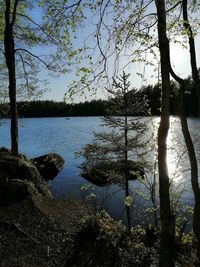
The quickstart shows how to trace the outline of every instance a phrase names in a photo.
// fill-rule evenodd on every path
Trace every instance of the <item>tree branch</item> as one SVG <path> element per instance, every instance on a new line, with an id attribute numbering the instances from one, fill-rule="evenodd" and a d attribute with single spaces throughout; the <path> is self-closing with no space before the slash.
<path id="1" fill-rule="evenodd" d="M 18 15 L 25 18 L 35 25 L 36 26 L 47 36 L 52 40 L 54 40 L 51 35 L 46 32 L 41 25 L 37 23 L 32 19 L 26 15 L 25 14 L 17 13 L 17 15 Z"/>
<path id="2" fill-rule="evenodd" d="M 15 52 L 20 51 L 22 51 L 29 54 L 30 55 L 35 58 L 42 63 L 43 63 L 48 70 L 51 70 L 51 67 L 48 65 L 50 64 L 48 64 L 38 56 L 32 53 L 28 50 L 23 48 L 19 48 L 15 50 Z"/>
<path id="3" fill-rule="evenodd" d="M 13 27 L 16 19 L 17 7 L 17 6 L 19 2 L 19 0 L 15 0 L 14 5 L 12 17 L 12 20 L 10 26 Z"/>
<path id="4" fill-rule="evenodd" d="M 17 53 L 19 56 L 21 60 L 23 68 L 24 74 L 24 78 L 27 86 L 27 88 L 29 84 L 28 73 L 26 72 L 26 68 L 24 60 L 22 56 L 18 51 Z"/>

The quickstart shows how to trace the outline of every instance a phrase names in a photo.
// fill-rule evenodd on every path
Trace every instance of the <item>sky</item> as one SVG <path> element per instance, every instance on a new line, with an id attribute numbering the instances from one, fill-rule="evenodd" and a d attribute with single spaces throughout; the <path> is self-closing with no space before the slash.
<path id="1" fill-rule="evenodd" d="M 62 75 L 58 78 L 49 77 L 46 71 L 41 71 L 38 78 L 43 78 L 47 79 L 49 83 L 48 88 L 49 90 L 43 94 L 42 99 L 46 100 L 63 101 L 67 88 L 70 84 L 75 78 L 75 70 L 66 74 Z M 157 71 L 155 74 L 152 67 L 146 66 L 142 63 L 136 63 L 128 66 L 126 69 L 131 74 L 130 77 L 131 85 L 136 88 L 139 88 L 144 85 L 150 84 L 154 84 L 158 82 Z M 189 51 L 188 49 L 184 49 L 178 44 L 171 44 L 170 48 L 171 60 L 172 65 L 177 74 L 184 78 L 191 74 Z M 87 24 L 85 23 L 78 31 L 77 38 L 76 40 L 77 44 L 82 44 L 84 39 L 94 31 L 94 26 L 91 25 L 91 23 Z M 200 33 L 196 37 L 196 43 L 197 61 L 199 67 L 200 65 Z M 107 93 L 101 89 L 97 91 L 95 99 L 103 98 L 103 99 L 107 97 Z M 90 97 L 87 93 L 84 97 L 76 95 L 74 102 L 85 101 L 85 98 L 90 101 Z M 39 21 L 40 17 L 37 8 L 31 12 L 33 17 L 33 18 Z M 140 76 L 135 73 L 139 72 L 145 74 L 146 82 Z M 126 64 L 127 59 L 121 59 L 121 65 Z M 147 59 L 151 61 L 151 56 L 148 52 L 146 55 Z M 113 63 L 111 59 L 109 68 L 112 69 L 113 67 Z M 155 64 L 158 66 L 159 58 Z M 92 39 L 88 39 L 92 42 Z"/>
<path id="2" fill-rule="evenodd" d="M 180 77 L 184 78 L 188 77 L 191 73 L 189 50 L 184 49 L 178 45 L 171 45 L 170 51 L 171 57 L 171 62 L 173 67 L 176 72 Z M 43 99 L 50 100 L 59 101 L 63 101 L 64 95 L 67 90 L 67 86 L 73 81 L 75 73 L 68 73 L 58 78 L 54 78 L 48 77 L 49 85 L 49 90 L 43 95 Z M 133 87 L 139 88 L 144 85 L 157 83 L 157 78 L 155 78 L 156 74 L 153 72 L 152 67 L 145 66 L 145 68 L 143 63 L 139 63 L 132 66 L 128 67 L 128 70 L 131 74 L 130 78 Z M 200 65 L 200 39 L 198 36 L 196 43 L 197 61 L 199 67 Z M 96 98 L 104 98 L 108 95 L 101 90 L 97 92 Z M 145 71 L 145 77 L 147 80 L 145 83 L 135 72 L 142 72 Z M 76 96 L 76 101 L 84 101 L 84 98 Z M 151 77 L 152 74 L 154 77 Z"/>

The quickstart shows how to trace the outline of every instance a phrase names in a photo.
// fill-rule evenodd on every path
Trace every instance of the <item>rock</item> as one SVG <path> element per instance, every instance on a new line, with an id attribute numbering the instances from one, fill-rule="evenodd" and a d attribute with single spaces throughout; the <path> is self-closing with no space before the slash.
<path id="1" fill-rule="evenodd" d="M 0 203 L 4 205 L 12 204 L 17 203 L 23 200 L 28 197 L 29 193 L 29 191 L 27 183 L 21 180 L 17 179 L 12 179 L 14 180 L 7 180 L 7 182 L 2 184 L 0 187 Z"/>
<path id="2" fill-rule="evenodd" d="M 11 151 L 8 149 L 4 147 L 1 147 L 0 150 L 0 154 L 4 154 L 3 153 L 7 154 L 11 154 Z"/>
<path id="3" fill-rule="evenodd" d="M 81 173 L 81 176 L 90 182 L 98 186 L 105 186 L 111 184 L 112 182 L 111 176 L 109 172 L 104 170 L 101 170 L 95 167 L 88 167 L 88 168 L 84 170 L 85 171 Z"/>
<path id="4" fill-rule="evenodd" d="M 17 187 L 21 193 L 22 199 L 24 195 L 25 196 L 27 191 L 25 187 L 24 183 L 27 183 L 27 186 L 30 185 L 36 189 L 32 191 L 36 191 L 43 196 L 50 198 L 53 198 L 43 179 L 36 167 L 23 155 L 16 156 L 11 154 L 10 150 L 2 148 L 0 150 L 0 186 L 1 192 L 5 189 L 4 195 L 7 194 L 11 197 L 11 191 L 18 199 Z M 12 203 L 12 198 L 11 201 Z"/>
<path id="5" fill-rule="evenodd" d="M 51 153 L 46 155 L 45 155 L 32 159 L 31 162 L 35 165 L 42 176 L 45 181 L 46 179 L 46 181 L 54 179 L 55 177 L 60 171 L 63 167 L 65 163 L 64 159 L 62 157 L 55 153 Z"/>
<path id="6" fill-rule="evenodd" d="M 123 174 L 126 169 L 128 169 L 129 176 L 129 180 L 134 180 L 140 178 L 144 179 L 144 169 L 142 165 L 136 162 L 130 160 L 126 162 L 122 161 L 108 162 L 103 162 L 99 163 L 94 166 L 87 166 L 83 165 L 83 171 L 81 174 L 82 177 L 95 184 L 99 186 L 105 186 L 114 183 L 124 183 L 124 181 Z"/>

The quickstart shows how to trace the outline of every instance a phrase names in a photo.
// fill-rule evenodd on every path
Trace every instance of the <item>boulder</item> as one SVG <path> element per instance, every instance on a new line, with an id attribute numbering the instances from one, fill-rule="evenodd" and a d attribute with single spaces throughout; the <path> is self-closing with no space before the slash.
<path id="1" fill-rule="evenodd" d="M 49 180 L 53 180 L 63 167 L 65 163 L 64 159 L 59 155 L 55 153 L 52 153 L 45 155 L 32 159 L 31 161 L 37 168 L 44 180 L 48 181 Z"/>
<path id="2" fill-rule="evenodd" d="M 12 154 L 9 149 L 1 148 L 0 151 L 0 190 L 0 194 L 3 195 L 8 194 L 8 196 L 11 196 L 11 192 L 13 192 L 13 199 L 15 194 L 17 199 L 20 194 L 22 198 L 26 196 L 27 189 L 26 187 L 30 185 L 35 188 L 35 192 L 36 191 L 43 196 L 50 198 L 52 198 L 51 193 L 47 187 L 42 177 L 37 169 L 25 156 L 21 155 L 17 156 Z M 19 190 L 19 193 L 16 191 Z M 11 201 L 12 203 L 12 198 Z"/>
<path id="3" fill-rule="evenodd" d="M 17 179 L 11 179 L 13 180 L 8 180 L 4 183 L 1 184 L 0 189 L 0 203 L 3 205 L 12 204 L 17 203 L 23 200 L 29 196 L 29 190 L 28 185 L 25 181 Z"/>
<path id="4" fill-rule="evenodd" d="M 94 184 L 98 185 L 99 186 L 105 186 L 114 183 L 124 183 L 124 174 L 125 170 L 128 170 L 128 179 L 130 180 L 134 180 L 140 178 L 144 179 L 144 169 L 142 165 L 136 162 L 129 160 L 127 162 L 123 161 L 116 161 L 108 162 L 110 161 L 97 163 L 97 164 L 92 166 L 84 165 L 82 167 L 83 171 L 81 174 L 81 176 Z"/>
<path id="5" fill-rule="evenodd" d="M 111 178 L 111 173 L 108 171 L 104 171 L 106 170 L 99 169 L 95 167 L 88 167 L 88 168 L 84 170 L 81 174 L 81 176 L 90 182 L 98 186 L 105 186 L 111 184 L 112 184 L 113 178 Z"/>

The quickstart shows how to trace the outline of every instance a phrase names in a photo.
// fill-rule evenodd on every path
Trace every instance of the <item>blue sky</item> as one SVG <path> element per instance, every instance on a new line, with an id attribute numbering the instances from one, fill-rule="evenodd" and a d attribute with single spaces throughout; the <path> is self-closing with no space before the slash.
<path id="1" fill-rule="evenodd" d="M 72 72 L 62 75 L 58 78 L 53 78 L 48 76 L 46 71 L 42 71 L 40 74 L 40 78 L 44 78 L 48 80 L 49 84 L 48 87 L 48 91 L 44 93 L 42 98 L 45 99 L 57 101 L 63 101 L 67 88 L 72 81 L 76 78 L 75 73 L 75 69 Z M 142 62 L 129 65 L 125 70 L 131 74 L 130 79 L 133 87 L 139 88 L 143 85 L 154 84 L 158 81 L 157 74 L 153 72 L 153 68 L 149 66 L 145 66 Z M 177 74 L 184 78 L 191 74 L 190 62 L 188 49 L 183 49 L 180 45 L 176 44 L 171 44 L 171 61 Z M 94 26 L 91 25 L 91 19 L 90 22 L 82 25 L 78 30 L 76 42 L 76 46 L 81 46 L 84 40 L 88 35 L 94 31 Z M 198 33 L 196 38 L 196 42 L 197 60 L 198 66 L 200 66 L 200 38 Z M 95 98 L 105 98 L 108 94 L 100 88 L 97 93 Z M 40 16 L 37 9 L 31 11 L 34 19 L 40 20 Z M 77 95 L 75 98 L 75 102 L 84 101 L 85 97 L 81 97 Z M 145 74 L 146 81 L 136 74 L 138 72 Z M 127 59 L 123 58 L 120 63 L 121 65 L 126 64 Z M 147 60 L 151 60 L 151 55 L 147 53 Z M 90 96 L 86 92 L 86 99 L 90 101 Z M 111 60 L 109 68 L 111 69 L 113 68 Z M 92 43 L 94 41 L 91 39 L 87 39 Z M 156 66 L 158 64 L 154 61 Z"/>
<path id="2" fill-rule="evenodd" d="M 72 81 L 74 79 L 75 73 L 68 73 L 58 78 L 54 78 L 48 77 L 49 85 L 49 90 L 43 95 L 43 99 L 49 99 L 57 101 L 62 101 L 65 93 L 67 91 L 67 87 Z M 145 66 L 145 69 L 143 63 L 139 63 L 134 66 L 131 65 L 127 68 L 131 75 L 130 77 L 133 87 L 139 88 L 143 85 L 150 84 L 155 84 L 157 81 L 156 75 L 153 71 L 152 67 Z M 190 60 L 189 55 L 189 50 L 184 49 L 178 45 L 171 45 L 171 61 L 177 74 L 184 78 L 191 74 Z M 196 42 L 197 60 L 198 66 L 200 66 L 200 42 L 198 37 Z M 142 72 L 145 70 L 145 76 L 148 82 L 143 82 L 141 78 L 135 72 Z M 97 98 L 106 98 L 106 92 L 98 91 L 96 97 Z M 76 96 L 76 101 L 81 101 L 85 99 L 82 97 Z M 155 77 L 151 77 L 152 74 Z"/>

